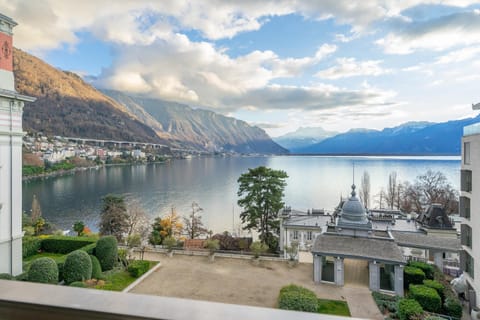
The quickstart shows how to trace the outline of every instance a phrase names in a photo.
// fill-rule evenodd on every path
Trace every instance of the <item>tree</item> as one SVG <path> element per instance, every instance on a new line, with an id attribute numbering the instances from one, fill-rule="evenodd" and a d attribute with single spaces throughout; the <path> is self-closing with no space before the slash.
<path id="1" fill-rule="evenodd" d="M 386 193 L 384 189 L 385 188 L 381 188 L 380 192 L 376 195 L 377 199 L 378 199 L 377 202 L 379 209 L 383 209 L 383 208 L 385 204 L 386 197 Z"/>
<path id="2" fill-rule="evenodd" d="M 85 225 L 83 221 L 76 221 L 73 226 L 73 229 L 76 233 L 77 231 L 77 236 L 81 236 L 82 235 L 85 228 Z"/>
<path id="3" fill-rule="evenodd" d="M 168 233 L 164 229 L 161 217 L 156 217 L 152 225 L 152 230 L 150 234 L 149 241 L 152 245 L 158 245 L 162 244 L 163 240 L 164 240 Z"/>
<path id="4" fill-rule="evenodd" d="M 417 193 L 420 201 L 424 206 L 436 203 L 441 204 L 448 214 L 455 213 L 458 209 L 458 191 L 454 189 L 443 173 L 439 171 L 435 172 L 429 169 L 425 174 L 417 176 L 415 187 Z"/>
<path id="5" fill-rule="evenodd" d="M 143 242 L 148 238 L 150 231 L 150 225 L 149 220 L 145 213 L 145 212 L 138 202 L 139 201 L 132 201 L 127 204 L 127 216 L 128 214 L 127 222 L 128 226 L 127 237 L 134 234 L 140 236 L 140 241 Z"/>
<path id="6" fill-rule="evenodd" d="M 183 229 L 183 223 L 181 222 L 181 218 L 177 213 L 174 207 L 172 205 L 170 213 L 165 216 L 161 221 L 161 222 L 163 229 L 166 233 L 166 235 L 172 237 L 177 240 L 181 238 L 182 237 Z"/>
<path id="7" fill-rule="evenodd" d="M 389 208 L 393 210 L 394 205 L 395 203 L 395 199 L 397 195 L 398 190 L 397 177 L 397 173 L 394 171 L 389 174 L 389 180 L 387 190 L 385 197 L 385 199 Z"/>
<path id="8" fill-rule="evenodd" d="M 101 214 L 100 218 L 99 229 L 101 235 L 114 235 L 120 243 L 124 236 L 128 231 L 129 226 L 128 221 L 128 216 L 124 198 L 121 196 L 110 194 L 102 198 L 103 201 Z"/>
<path id="9" fill-rule="evenodd" d="M 247 230 L 254 230 L 258 231 L 261 242 L 268 245 L 271 250 L 276 250 L 278 245 L 279 222 L 278 215 L 279 210 L 284 206 L 283 197 L 286 184 L 285 180 L 288 176 L 287 173 L 281 170 L 275 170 L 262 166 L 252 169 L 248 169 L 248 172 L 241 175 L 238 180 L 239 186 L 238 195 L 240 198 L 237 204 L 244 209 L 240 215 L 242 222 L 245 226 L 243 228 Z"/>
<path id="10" fill-rule="evenodd" d="M 366 171 L 365 170 L 362 176 L 361 182 L 360 197 L 362 200 L 365 208 L 369 208 L 370 206 L 370 176 L 368 172 Z"/>
<path id="11" fill-rule="evenodd" d="M 36 224 L 38 219 L 39 219 L 42 217 L 42 213 L 41 209 L 40 204 L 36 196 L 37 195 L 33 195 L 32 205 L 31 214 L 31 224 L 34 225 Z"/>
<path id="12" fill-rule="evenodd" d="M 192 212 L 187 219 L 187 217 L 183 218 L 185 226 L 185 230 L 189 239 L 194 239 L 199 237 L 208 233 L 208 230 L 204 226 L 200 215 L 197 215 L 199 212 L 204 210 L 195 202 L 192 202 Z"/>

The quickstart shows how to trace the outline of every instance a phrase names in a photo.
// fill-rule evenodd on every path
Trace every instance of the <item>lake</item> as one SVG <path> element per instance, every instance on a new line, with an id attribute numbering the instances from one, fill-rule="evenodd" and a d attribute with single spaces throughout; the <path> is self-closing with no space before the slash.
<path id="1" fill-rule="evenodd" d="M 98 230 L 97 224 L 101 207 L 101 198 L 108 193 L 123 195 L 127 201 L 137 200 L 148 215 L 153 218 L 168 212 L 173 205 L 179 214 L 187 216 L 190 212 L 192 200 L 196 202 L 203 208 L 202 219 L 207 227 L 215 232 L 238 230 L 240 209 L 236 204 L 237 200 L 238 177 L 248 169 L 262 165 L 286 171 L 289 176 L 285 193 L 285 203 L 295 209 L 306 210 L 310 208 L 333 210 L 342 195 L 350 194 L 353 177 L 352 168 L 355 162 L 355 180 L 358 187 L 363 171 L 369 171 L 371 181 L 371 195 L 377 194 L 382 187 L 386 188 L 390 171 L 396 171 L 399 181 L 414 181 L 417 176 L 429 170 L 440 171 L 445 174 L 454 187 L 458 189 L 460 177 L 460 157 L 338 157 L 316 156 L 273 156 L 271 157 L 207 157 L 170 161 L 172 162 L 142 165 L 101 167 L 97 169 L 89 169 L 68 175 L 25 181 L 23 185 L 23 210 L 29 212 L 34 194 L 39 198 L 44 218 L 63 229 L 70 229 L 75 221 L 82 220 L 94 231 Z M 374 197 L 370 202 L 375 203 Z"/>

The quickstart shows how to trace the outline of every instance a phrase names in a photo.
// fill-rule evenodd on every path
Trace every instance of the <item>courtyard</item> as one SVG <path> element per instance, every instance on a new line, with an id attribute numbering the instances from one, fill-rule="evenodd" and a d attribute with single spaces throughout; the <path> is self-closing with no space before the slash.
<path id="1" fill-rule="evenodd" d="M 144 259 L 159 261 L 162 265 L 129 292 L 219 302 L 263 307 L 276 308 L 279 291 L 284 285 L 295 284 L 305 287 L 315 292 L 318 298 L 336 300 L 342 300 L 348 303 L 352 317 L 374 319 L 383 319 L 363 279 L 365 273 L 359 274 L 360 279 L 350 279 L 343 288 L 327 284 L 316 285 L 313 281 L 312 263 L 300 263 L 294 267 L 290 267 L 285 261 L 261 261 L 260 265 L 254 265 L 250 259 L 239 259 L 216 257 L 214 262 L 210 262 L 206 256 L 190 256 L 176 254 L 170 258 L 161 253 L 145 253 Z"/>

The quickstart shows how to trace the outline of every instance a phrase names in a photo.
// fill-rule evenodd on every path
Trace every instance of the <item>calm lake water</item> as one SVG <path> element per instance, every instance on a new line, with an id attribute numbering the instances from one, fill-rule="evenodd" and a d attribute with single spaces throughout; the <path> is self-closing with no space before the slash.
<path id="1" fill-rule="evenodd" d="M 414 181 L 416 176 L 430 170 L 443 172 L 454 186 L 458 189 L 460 176 L 460 159 L 456 157 L 334 157 L 312 156 L 275 156 L 267 157 L 198 158 L 171 161 L 172 163 L 143 165 L 106 167 L 97 169 L 91 169 L 64 176 L 29 181 L 23 183 L 23 211 L 30 211 L 33 194 L 37 196 L 41 205 L 43 216 L 61 228 L 70 230 L 73 223 L 78 220 L 84 220 L 91 229 L 96 231 L 101 204 L 101 198 L 108 193 L 121 194 L 128 200 L 138 200 L 148 216 L 153 217 L 167 213 L 173 205 L 181 215 L 188 215 L 192 201 L 196 201 L 203 209 L 202 215 L 205 225 L 215 232 L 238 230 L 240 209 L 237 205 L 237 178 L 248 169 L 262 165 L 286 171 L 289 176 L 285 193 L 285 203 L 293 208 L 304 210 L 311 208 L 333 210 L 341 195 L 349 194 L 352 181 L 352 164 L 355 163 L 355 179 L 359 185 L 363 171 L 368 171 L 371 179 L 371 194 L 377 194 L 382 187 L 387 187 L 389 173 L 396 170 L 399 181 Z"/>

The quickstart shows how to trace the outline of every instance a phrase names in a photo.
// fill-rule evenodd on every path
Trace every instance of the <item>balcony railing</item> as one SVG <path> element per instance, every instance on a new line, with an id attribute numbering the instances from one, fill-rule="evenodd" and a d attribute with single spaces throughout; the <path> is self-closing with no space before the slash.
<path id="1" fill-rule="evenodd" d="M 0 319 L 5 320 L 21 320 L 25 319 L 48 320 L 66 319 L 73 320 L 81 319 L 130 320 L 162 319 L 179 320 L 220 320 L 229 319 L 233 320 L 256 319 L 329 320 L 354 319 L 344 317 L 255 307 L 173 298 L 126 293 L 112 292 L 90 289 L 32 283 L 16 281 L 0 280 Z"/>
<path id="2" fill-rule="evenodd" d="M 479 123 L 471 124 L 473 125 L 465 126 L 463 129 L 463 135 L 466 136 L 478 134 L 480 134 L 480 121 Z"/>

